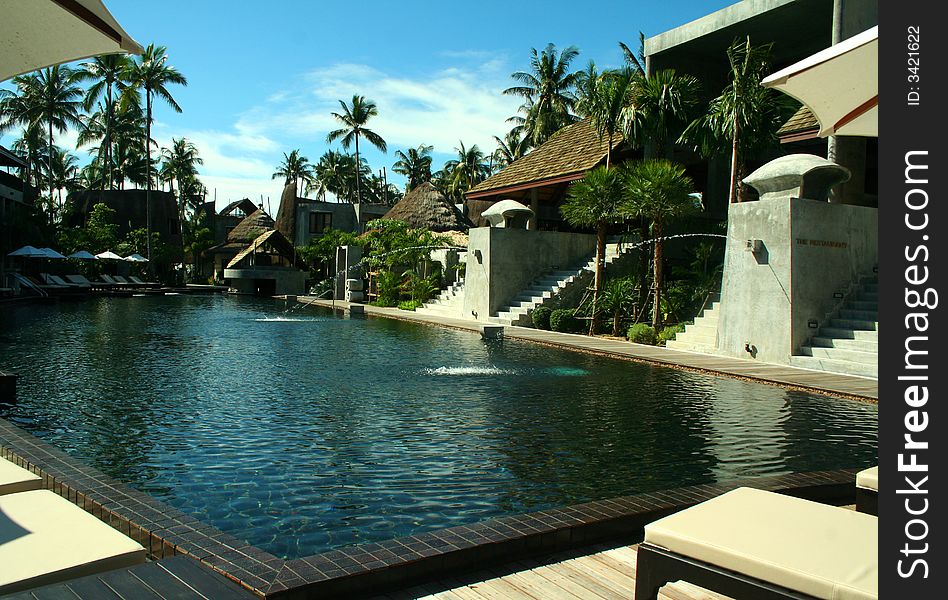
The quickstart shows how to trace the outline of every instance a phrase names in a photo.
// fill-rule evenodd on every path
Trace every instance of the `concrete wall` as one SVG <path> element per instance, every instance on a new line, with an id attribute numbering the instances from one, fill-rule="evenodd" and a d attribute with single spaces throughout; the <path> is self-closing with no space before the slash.
<path id="1" fill-rule="evenodd" d="M 822 322 L 833 307 L 833 292 L 846 290 L 861 274 L 867 274 L 877 262 L 877 209 L 791 198 L 734 204 L 730 206 L 721 306 L 718 328 L 718 350 L 721 354 L 749 358 L 775 363 L 787 363 L 790 356 L 816 331 L 807 325 L 812 319 Z M 754 253 L 744 249 L 746 240 L 762 240 L 761 252 Z M 749 343 L 755 352 L 745 352 L 745 343 Z"/>
<path id="2" fill-rule="evenodd" d="M 305 283 L 307 274 L 296 269 L 284 267 L 255 267 L 246 269 L 224 269 L 224 278 L 230 287 L 234 288 L 239 294 L 256 294 L 262 280 L 275 281 L 273 295 L 299 295 L 305 293 Z"/>
<path id="3" fill-rule="evenodd" d="M 507 304 L 540 275 L 548 271 L 573 267 L 594 253 L 596 240 L 595 235 L 499 228 L 473 228 L 470 232 L 465 280 L 465 294 L 463 315 L 485 320 Z"/>

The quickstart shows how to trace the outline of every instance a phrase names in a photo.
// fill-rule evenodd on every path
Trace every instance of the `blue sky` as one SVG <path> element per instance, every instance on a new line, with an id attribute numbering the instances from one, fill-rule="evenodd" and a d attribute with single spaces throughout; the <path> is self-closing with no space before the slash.
<path id="1" fill-rule="evenodd" d="M 153 134 L 160 146 L 168 146 L 172 137 L 186 136 L 195 143 L 205 161 L 201 176 L 212 197 L 216 188 L 219 207 L 231 199 L 270 197 L 274 208 L 283 183 L 269 178 L 285 152 L 298 147 L 313 162 L 328 149 L 324 136 L 334 125 L 329 112 L 339 109 L 337 100 L 361 93 L 378 103 L 379 115 L 370 126 L 388 142 L 388 154 L 368 149 L 364 155 L 374 170 L 389 168 L 389 181 L 402 185 L 403 180 L 390 172 L 394 151 L 423 143 L 435 145 L 435 168 L 451 157 L 459 139 L 489 151 L 495 147 L 492 135 L 502 136 L 509 128 L 504 119 L 515 113 L 520 101 L 500 92 L 511 85 L 510 72 L 527 68 L 530 50 L 552 42 L 560 48 L 575 44 L 581 52 L 575 66 L 582 69 L 591 58 L 602 68 L 621 64 L 620 40 L 636 49 L 640 30 L 650 36 L 722 8 L 734 0 L 666 0 L 662 2 L 516 2 L 485 1 L 463 4 L 423 1 L 395 2 L 326 2 L 315 0 L 282 0 L 260 1 L 164 0 L 159 3 L 136 0 L 105 0 L 105 4 L 129 33 L 142 44 L 155 43 L 167 46 L 171 62 L 189 79 L 189 85 L 171 90 L 185 112 L 178 114 L 158 103 Z M 73 131 L 63 140 L 76 139 Z"/>

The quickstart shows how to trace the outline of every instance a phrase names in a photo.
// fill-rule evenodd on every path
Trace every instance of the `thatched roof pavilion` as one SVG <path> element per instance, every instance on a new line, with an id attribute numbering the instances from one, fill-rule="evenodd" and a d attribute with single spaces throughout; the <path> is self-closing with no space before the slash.
<path id="1" fill-rule="evenodd" d="M 439 191 L 429 182 L 424 182 L 409 192 L 385 215 L 385 219 L 395 219 L 407 222 L 411 227 L 427 229 L 436 232 L 459 231 L 467 231 L 472 225 L 455 206 Z"/>
<path id="2" fill-rule="evenodd" d="M 253 212 L 242 220 L 234 229 L 229 232 L 227 239 L 227 244 L 238 243 L 244 245 L 249 244 L 259 237 L 263 233 L 274 228 L 274 220 L 261 207 Z"/>

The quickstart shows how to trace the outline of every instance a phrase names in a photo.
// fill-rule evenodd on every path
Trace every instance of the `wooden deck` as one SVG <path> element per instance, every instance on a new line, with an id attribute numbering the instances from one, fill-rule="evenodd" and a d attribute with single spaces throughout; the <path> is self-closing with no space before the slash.
<path id="1" fill-rule="evenodd" d="M 404 600 L 422 598 L 430 600 L 628 600 L 634 597 L 636 558 L 636 546 L 587 548 L 591 554 L 579 555 L 575 552 L 559 554 L 544 561 L 520 561 L 501 570 L 484 570 L 459 579 L 451 578 L 377 597 L 373 600 Z M 685 582 L 676 582 L 663 587 L 660 600 L 728 600 L 724 597 Z"/>
<path id="2" fill-rule="evenodd" d="M 505 326 L 504 335 L 509 338 L 526 340 L 576 350 L 647 362 L 672 367 L 697 370 L 772 384 L 876 401 L 878 397 L 878 381 L 874 379 L 760 362 L 755 360 L 705 354 L 637 344 L 621 340 L 555 332 L 515 326 Z M 472 320 L 420 314 L 410 311 L 364 305 L 366 314 L 479 332 L 487 323 Z M 348 302 L 323 300 L 308 296 L 299 296 L 300 302 L 341 310 L 348 307 Z"/>

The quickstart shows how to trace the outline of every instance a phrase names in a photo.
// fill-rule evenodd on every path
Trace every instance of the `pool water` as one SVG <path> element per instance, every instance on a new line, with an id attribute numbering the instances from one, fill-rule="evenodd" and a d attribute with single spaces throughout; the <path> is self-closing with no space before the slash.
<path id="1" fill-rule="evenodd" d="M 0 415 L 101 470 L 243 540 L 283 557 L 298 557 L 349 544 L 384 539 L 511 514 L 672 487 L 802 471 L 868 466 L 877 460 L 877 406 L 790 391 L 774 387 L 575 353 L 512 340 L 486 341 L 470 333 L 384 319 L 346 318 L 308 307 L 285 313 L 282 301 L 216 296 L 178 296 L 104 299 L 3 309 L 0 313 L 0 367 L 20 374 L 18 405 L 0 407 Z"/>

